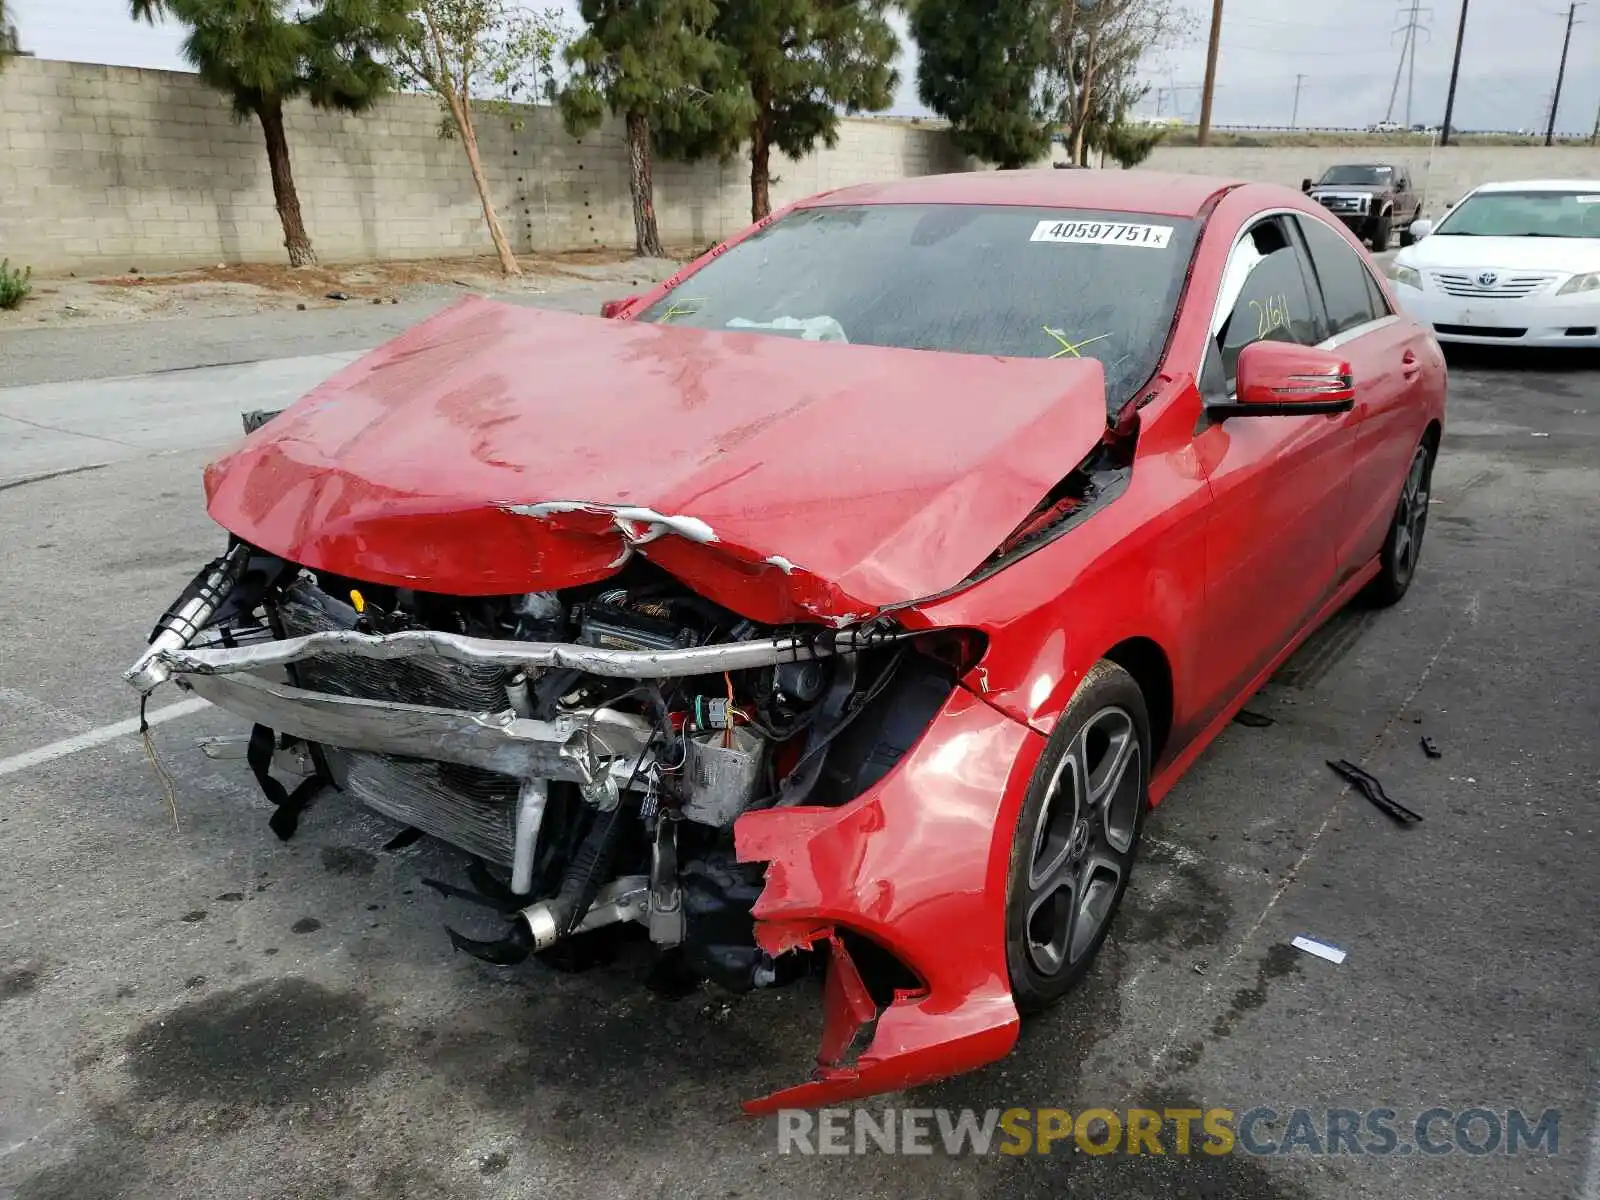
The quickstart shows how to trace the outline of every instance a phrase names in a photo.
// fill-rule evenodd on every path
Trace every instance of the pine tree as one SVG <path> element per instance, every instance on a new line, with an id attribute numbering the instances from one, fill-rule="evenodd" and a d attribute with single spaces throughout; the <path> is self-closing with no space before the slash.
<path id="1" fill-rule="evenodd" d="M 955 144 L 966 153 L 1005 168 L 1021 168 L 1041 158 L 1049 149 L 1048 105 L 1039 85 L 1050 54 L 1050 7 L 1042 0 L 919 0 L 910 12 L 910 28 L 920 51 L 918 96 L 936 113 L 951 121 Z"/>
<path id="2" fill-rule="evenodd" d="M 729 157 L 743 140 L 749 144 L 752 221 L 770 214 L 771 152 L 775 148 L 795 159 L 810 153 L 819 141 L 830 147 L 836 144 L 839 114 L 886 109 L 892 100 L 899 76 L 892 66 L 899 44 L 886 18 L 887 0 L 723 0 L 712 34 L 729 51 L 719 89 L 737 87 L 748 96 L 748 120 L 730 126 L 686 112 L 682 126 L 659 139 L 676 157 L 695 158 L 714 153 Z"/>
<path id="3" fill-rule="evenodd" d="M 748 117 L 748 104 L 741 88 L 718 87 L 731 79 L 725 51 L 709 34 L 717 13 L 716 0 L 581 0 L 580 11 L 588 29 L 567 49 L 566 58 L 576 73 L 559 97 L 564 121 L 572 136 L 581 136 L 599 124 L 607 111 L 623 119 L 628 150 L 637 254 L 652 256 L 664 255 L 654 208 L 652 128 L 673 131 L 685 122 L 731 130 Z"/>
<path id="4" fill-rule="evenodd" d="M 383 58 L 397 43 L 405 28 L 404 7 L 396 0 L 318 0 L 314 3 L 295 3 L 291 0 L 131 0 L 132 17 L 153 23 L 168 16 L 190 28 L 181 51 L 206 84 L 228 95 L 239 118 L 255 117 L 262 127 L 276 204 L 291 266 L 316 265 L 316 257 L 303 219 L 293 178 L 284 118 L 284 103 L 302 95 L 315 107 L 350 112 L 365 110 L 390 89 L 391 77 Z"/>

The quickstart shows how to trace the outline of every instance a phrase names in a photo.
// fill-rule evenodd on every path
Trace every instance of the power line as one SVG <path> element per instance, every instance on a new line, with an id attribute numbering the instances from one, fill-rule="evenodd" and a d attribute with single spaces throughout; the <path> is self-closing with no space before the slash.
<path id="1" fill-rule="evenodd" d="M 1430 29 L 1423 19 L 1424 14 L 1431 15 L 1432 9 L 1423 6 L 1414 0 L 1400 8 L 1399 16 L 1406 22 L 1393 32 L 1402 36 L 1401 50 L 1385 120 L 1392 121 L 1401 75 L 1405 73 L 1408 81 L 1405 114 L 1405 125 L 1410 127 L 1414 92 L 1415 54 L 1419 35 L 1430 35 Z"/>

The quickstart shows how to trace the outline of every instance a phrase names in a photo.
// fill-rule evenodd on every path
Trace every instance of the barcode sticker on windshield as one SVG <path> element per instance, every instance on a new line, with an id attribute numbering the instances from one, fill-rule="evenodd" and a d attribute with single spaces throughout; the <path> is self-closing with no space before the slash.
<path id="1" fill-rule="evenodd" d="M 1046 242 L 1130 246 L 1162 249 L 1168 246 L 1173 230 L 1171 226 L 1098 221 L 1059 221 L 1043 220 L 1038 223 L 1029 239 L 1034 242 Z"/>
<path id="2" fill-rule="evenodd" d="M 1577 203 L 1586 205 L 1600 203 L 1600 195 L 1580 195 L 1575 197 Z"/>

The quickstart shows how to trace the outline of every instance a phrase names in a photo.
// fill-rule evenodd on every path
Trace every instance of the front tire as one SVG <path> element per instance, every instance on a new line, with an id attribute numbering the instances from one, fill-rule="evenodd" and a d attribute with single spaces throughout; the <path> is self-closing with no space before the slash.
<path id="1" fill-rule="evenodd" d="M 1425 531 L 1431 494 L 1431 478 L 1436 451 L 1426 438 L 1415 450 L 1380 556 L 1380 572 L 1363 591 L 1361 598 L 1373 607 L 1387 607 L 1397 603 L 1406 593 L 1415 575 Z"/>
<path id="2" fill-rule="evenodd" d="M 1132 677 L 1117 664 L 1103 659 L 1086 675 L 1056 727 L 1037 766 L 1015 830 L 1008 881 L 1006 947 L 1012 990 L 1019 1012 L 1037 1012 L 1070 991 L 1086 975 L 1125 893 L 1139 844 L 1148 803 L 1151 733 L 1144 697 Z"/>
<path id="3" fill-rule="evenodd" d="M 1386 251 L 1389 247 L 1391 228 L 1391 216 L 1386 213 L 1376 218 L 1373 223 L 1370 240 L 1373 253 L 1380 253 Z"/>

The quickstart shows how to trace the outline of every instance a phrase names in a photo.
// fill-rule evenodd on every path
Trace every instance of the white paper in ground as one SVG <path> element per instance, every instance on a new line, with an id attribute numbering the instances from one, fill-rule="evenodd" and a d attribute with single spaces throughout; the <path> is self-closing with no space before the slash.
<path id="1" fill-rule="evenodd" d="M 1336 964 L 1342 963 L 1347 956 L 1345 951 L 1327 944 L 1302 936 L 1297 936 L 1292 939 L 1292 945 L 1296 948 Z"/>

